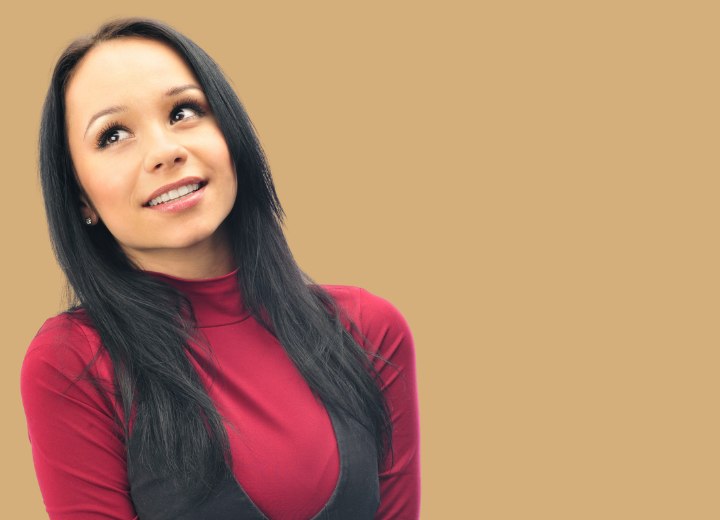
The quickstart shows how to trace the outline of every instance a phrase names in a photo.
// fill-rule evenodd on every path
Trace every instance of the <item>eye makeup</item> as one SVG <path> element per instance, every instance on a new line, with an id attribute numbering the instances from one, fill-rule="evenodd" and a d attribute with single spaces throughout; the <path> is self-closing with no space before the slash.
<path id="1" fill-rule="evenodd" d="M 172 116 L 178 109 L 183 108 L 189 108 L 196 112 L 197 115 L 201 117 L 207 114 L 206 110 L 197 99 L 190 97 L 182 99 L 175 102 L 171 111 L 171 119 L 172 121 Z M 173 122 L 179 122 L 178 120 Z"/>
<path id="2" fill-rule="evenodd" d="M 99 132 L 96 140 L 95 147 L 101 150 L 106 148 L 120 141 L 107 141 L 119 131 L 131 132 L 126 127 L 116 120 L 105 123 Z M 186 119 L 175 120 L 174 117 L 179 109 L 188 108 L 195 112 L 197 117 L 202 117 L 207 115 L 208 111 L 198 99 L 192 97 L 188 97 L 176 101 L 170 111 L 170 121 L 173 125 Z"/>
<path id="3" fill-rule="evenodd" d="M 103 149 L 112 144 L 107 142 L 107 138 L 111 137 L 117 130 L 122 130 L 129 131 L 122 125 L 116 121 L 111 121 L 102 127 L 99 133 L 98 137 L 96 141 L 96 148 Z"/>

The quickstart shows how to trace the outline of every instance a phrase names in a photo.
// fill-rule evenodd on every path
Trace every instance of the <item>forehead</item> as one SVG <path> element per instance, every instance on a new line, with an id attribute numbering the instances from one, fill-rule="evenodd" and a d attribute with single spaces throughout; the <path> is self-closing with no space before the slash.
<path id="1" fill-rule="evenodd" d="M 89 51 L 77 65 L 68 83 L 65 95 L 68 120 L 101 110 L 110 105 L 122 104 L 154 96 L 158 96 L 169 88 L 180 84 L 197 83 L 196 78 L 177 52 L 165 43 L 143 38 L 126 37 L 112 40 L 101 43 Z"/>

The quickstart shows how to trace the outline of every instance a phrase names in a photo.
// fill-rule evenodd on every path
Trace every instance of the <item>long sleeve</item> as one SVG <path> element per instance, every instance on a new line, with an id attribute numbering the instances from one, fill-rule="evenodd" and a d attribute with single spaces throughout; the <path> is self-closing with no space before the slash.
<path id="1" fill-rule="evenodd" d="M 377 349 L 377 353 L 393 364 L 389 365 L 378 358 L 373 362 L 382 380 L 382 390 L 389 404 L 393 429 L 393 443 L 394 453 L 388 456 L 388 463 L 379 475 L 381 502 L 375 517 L 379 520 L 418 520 L 420 510 L 420 432 L 414 339 L 407 322 L 398 309 L 388 301 L 363 290 L 366 294 L 359 312 L 364 334 Z"/>
<path id="2" fill-rule="evenodd" d="M 101 356 L 86 376 L 76 380 L 96 354 L 99 343 L 89 341 L 85 330 L 65 313 L 46 321 L 29 346 L 21 370 L 21 392 L 36 473 L 47 512 L 51 520 L 138 520 L 129 494 L 124 443 L 115 420 L 116 408 L 104 392 L 90 381 L 89 376 L 107 382 L 110 376 L 107 372 L 107 360 Z"/>

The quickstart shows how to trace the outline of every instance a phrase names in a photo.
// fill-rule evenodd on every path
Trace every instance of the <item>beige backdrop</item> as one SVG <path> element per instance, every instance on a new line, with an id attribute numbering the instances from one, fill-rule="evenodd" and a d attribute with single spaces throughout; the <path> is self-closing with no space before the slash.
<path id="1" fill-rule="evenodd" d="M 288 219 L 287 234 L 300 265 L 319 282 L 360 285 L 390 300 L 405 314 L 416 339 L 422 429 L 423 519 L 708 519 L 720 517 L 718 389 L 718 128 L 718 10 L 709 2 L 367 2 L 221 2 L 206 0 L 201 3 L 132 1 L 43 4 L 31 1 L 1 13 L 3 205 L 3 328 L 8 333 L 2 353 L 2 397 L 6 420 L 2 441 L 3 518 L 46 519 L 34 473 L 19 394 L 19 369 L 27 345 L 44 319 L 60 310 L 62 279 L 49 248 L 36 171 L 36 146 L 39 111 L 53 63 L 66 43 L 112 17 L 133 14 L 160 18 L 188 34 L 216 58 L 236 86 L 265 147 Z"/>

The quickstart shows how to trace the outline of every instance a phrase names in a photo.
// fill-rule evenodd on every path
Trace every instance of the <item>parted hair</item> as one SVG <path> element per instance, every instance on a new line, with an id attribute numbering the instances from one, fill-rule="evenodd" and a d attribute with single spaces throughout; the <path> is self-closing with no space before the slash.
<path id="1" fill-rule="evenodd" d="M 142 449 L 136 461 L 157 475 L 169 477 L 191 490 L 209 491 L 232 470 L 232 459 L 224 423 L 188 358 L 189 340 L 194 337 L 196 325 L 190 302 L 171 285 L 142 271 L 125 253 L 102 221 L 96 226 L 84 225 L 80 210 L 81 189 L 74 171 L 66 133 L 65 90 L 75 68 L 89 50 L 105 41 L 126 37 L 141 37 L 163 42 L 178 52 L 199 81 L 226 142 L 235 167 L 238 189 L 234 206 L 222 225 L 227 227 L 238 272 L 237 282 L 245 303 L 254 318 L 278 340 L 322 404 L 352 418 L 375 437 L 379 468 L 392 450 L 392 428 L 389 409 L 380 388 L 379 374 L 373 367 L 374 357 L 355 323 L 345 316 L 360 342 L 341 323 L 342 310 L 332 296 L 297 266 L 283 232 L 284 212 L 278 199 L 265 155 L 247 113 L 216 62 L 193 41 L 165 23 L 145 18 L 122 18 L 105 23 L 92 35 L 74 40 L 57 60 L 42 111 L 39 146 L 39 165 L 42 191 L 54 253 L 67 279 L 70 298 L 68 312 L 80 309 L 97 331 L 113 365 L 113 393 L 123 409 L 116 423 L 128 447 L 131 435 Z"/>

